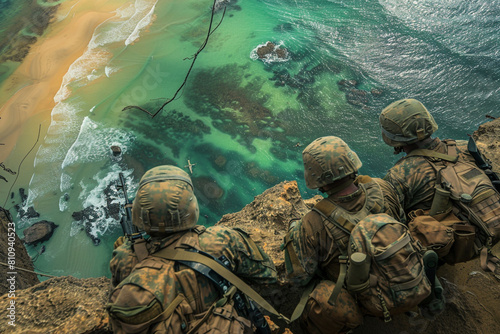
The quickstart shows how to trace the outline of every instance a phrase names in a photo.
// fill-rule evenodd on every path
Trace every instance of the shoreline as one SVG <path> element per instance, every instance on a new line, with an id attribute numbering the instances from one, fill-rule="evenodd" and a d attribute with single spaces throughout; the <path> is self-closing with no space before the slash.
<path id="1" fill-rule="evenodd" d="M 56 104 L 54 99 L 61 86 L 64 77 L 70 67 L 79 57 L 83 55 L 97 27 L 115 15 L 115 11 L 127 2 L 120 0 L 99 4 L 97 9 L 95 3 L 90 0 L 74 0 L 60 4 L 54 21 L 49 25 L 44 36 L 31 46 L 30 51 L 19 66 L 2 84 L 0 95 L 10 96 L 0 110 L 0 144 L 0 162 L 4 162 L 12 154 L 16 151 L 18 141 L 24 127 L 29 126 L 30 120 L 39 114 L 50 123 L 51 111 Z"/>

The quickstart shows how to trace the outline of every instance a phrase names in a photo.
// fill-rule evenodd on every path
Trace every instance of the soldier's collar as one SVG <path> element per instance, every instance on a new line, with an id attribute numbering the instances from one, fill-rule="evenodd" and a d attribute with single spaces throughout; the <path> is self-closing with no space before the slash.
<path id="1" fill-rule="evenodd" d="M 357 190 L 350 194 L 343 196 L 333 197 L 331 198 L 333 201 L 341 203 L 348 202 L 361 195 L 362 191 L 362 189 L 361 187 L 357 189 Z"/>

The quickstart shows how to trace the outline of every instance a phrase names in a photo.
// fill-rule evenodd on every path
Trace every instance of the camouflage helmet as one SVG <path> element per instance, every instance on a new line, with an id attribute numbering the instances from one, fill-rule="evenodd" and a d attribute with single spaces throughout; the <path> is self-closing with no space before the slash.
<path id="1" fill-rule="evenodd" d="M 193 187 L 192 182 L 188 174 L 180 168 L 173 166 L 166 165 L 156 167 L 149 170 L 141 178 L 132 209 L 132 216 L 133 224 L 141 230 L 145 231 L 152 236 L 161 236 L 165 234 L 186 230 L 192 228 L 197 223 L 199 215 L 199 209 L 197 200 L 193 192 Z"/>
<path id="2" fill-rule="evenodd" d="M 411 144 L 429 137 L 439 128 L 434 119 L 422 103 L 414 99 L 402 99 L 394 102 L 384 108 L 380 115 L 379 119 L 382 131 L 382 137 L 385 143 L 393 147 L 399 147 Z"/>
<path id="3" fill-rule="evenodd" d="M 348 145 L 340 138 L 333 136 L 327 136 L 318 138 L 308 145 L 303 151 L 304 175 L 307 188 L 314 189 L 320 188 L 344 177 L 356 173 L 362 164 L 356 153 L 350 149 Z"/>

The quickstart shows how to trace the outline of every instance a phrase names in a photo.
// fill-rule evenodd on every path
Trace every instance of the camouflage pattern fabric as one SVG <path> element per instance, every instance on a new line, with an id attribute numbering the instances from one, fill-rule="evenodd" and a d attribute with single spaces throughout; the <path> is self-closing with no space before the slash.
<path id="1" fill-rule="evenodd" d="M 172 328 L 172 326 L 189 326 L 190 320 L 201 318 L 196 316 L 207 311 L 221 296 L 218 290 L 210 280 L 184 265 L 153 256 L 149 256 L 139 263 L 132 249 L 133 245 L 129 240 L 114 250 L 110 266 L 112 274 L 112 283 L 115 288 L 110 297 L 114 309 L 123 310 L 132 314 L 130 310 L 134 310 L 134 315 L 120 322 L 126 329 L 141 331 L 153 325 L 163 328 Z M 223 255 L 229 260 L 233 272 L 242 278 L 254 282 L 266 284 L 275 283 L 277 279 L 275 266 L 267 254 L 242 231 L 214 226 L 199 235 L 189 231 L 179 233 L 149 243 L 148 247 L 151 253 L 166 247 L 191 247 L 196 244 L 200 250 L 204 251 L 216 257 Z M 164 318 L 169 306 L 179 296 L 183 297 L 174 315 Z M 191 314 L 193 318 L 183 319 L 183 314 Z M 182 332 L 180 327 L 173 332 Z M 244 320 L 236 319 L 243 324 Z"/>
<path id="2" fill-rule="evenodd" d="M 308 188 L 313 189 L 319 188 L 357 172 L 362 167 L 362 163 L 356 153 L 350 149 L 348 145 L 340 138 L 333 136 L 319 137 L 311 143 L 303 150 L 304 174 L 305 181 Z"/>
<path id="3" fill-rule="evenodd" d="M 427 158 L 420 156 L 402 157 L 389 171 L 383 179 L 392 184 L 396 189 L 406 214 L 417 209 L 429 210 L 431 206 L 435 191 L 434 189 L 436 181 L 436 173 L 432 166 L 427 162 Z M 446 154 L 447 150 L 446 144 L 437 138 L 434 138 L 427 146 L 421 148 L 427 149 Z M 464 159 L 468 161 L 474 162 L 473 157 L 467 152 L 467 141 L 457 141 L 457 151 L 459 155 L 459 159 Z"/>
<path id="4" fill-rule="evenodd" d="M 399 147 L 411 144 L 429 137 L 439 128 L 433 117 L 428 111 L 422 103 L 414 99 L 403 99 L 392 103 L 383 109 L 379 117 L 382 133 L 382 137 L 385 143 L 394 147 Z"/>
<path id="5" fill-rule="evenodd" d="M 141 231 L 146 231 L 149 235 L 162 237 L 167 233 L 172 233 L 186 230 L 195 226 L 199 216 L 199 209 L 197 200 L 194 195 L 193 186 L 190 177 L 186 172 L 175 166 L 166 165 L 155 167 L 147 171 L 140 180 L 139 186 L 133 203 L 132 214 L 132 220 L 134 225 Z"/>
<path id="6" fill-rule="evenodd" d="M 331 233 L 325 225 L 326 219 L 321 216 L 318 212 L 310 211 L 303 218 L 290 228 L 289 235 L 293 248 L 292 254 L 285 248 L 285 255 L 287 275 L 292 282 L 299 285 L 305 285 L 311 281 L 311 279 L 321 272 L 322 277 L 332 281 L 336 281 L 340 271 L 339 257 L 341 253 L 337 246 Z M 404 218 L 397 194 L 393 187 L 387 182 L 380 179 L 372 178 L 381 188 L 385 199 L 381 211 L 390 215 L 399 221 Z M 366 198 L 365 193 L 359 190 L 354 196 L 350 195 L 347 201 L 342 201 L 346 199 L 330 197 L 337 205 L 350 212 L 358 212 L 363 208 Z M 348 234 L 339 229 L 337 231 L 345 245 L 347 245 L 349 238 Z M 292 266 L 290 262 L 291 257 L 296 256 L 301 266 Z M 360 176 L 356 179 L 355 185 L 366 177 Z M 339 235 L 335 237 L 339 240 Z"/>
<path id="7" fill-rule="evenodd" d="M 346 290 L 342 288 L 334 305 L 329 304 L 328 301 L 335 287 L 335 283 L 327 280 L 322 280 L 310 294 L 300 320 L 300 326 L 306 333 L 313 334 L 327 334 L 344 333 L 359 326 L 363 323 L 363 316 L 359 307 L 354 297 Z"/>
<path id="8" fill-rule="evenodd" d="M 400 314 L 413 309 L 431 294 L 431 286 L 425 274 L 421 245 L 411 237 L 407 227 L 386 214 L 375 214 L 367 217 L 358 223 L 351 232 L 349 243 L 349 258 L 357 251 L 371 258 L 370 275 L 377 278 L 376 284 L 371 284 L 356 293 L 357 299 L 365 313 L 384 318 L 388 322 L 392 315 Z M 349 284 L 346 289 L 350 290 Z"/>

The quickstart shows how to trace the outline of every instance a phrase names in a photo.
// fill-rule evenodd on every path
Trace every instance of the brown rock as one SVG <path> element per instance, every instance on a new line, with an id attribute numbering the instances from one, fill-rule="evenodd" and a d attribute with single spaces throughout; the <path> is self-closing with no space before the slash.
<path id="1" fill-rule="evenodd" d="M 288 55 L 288 52 L 286 48 L 281 47 L 277 47 L 276 44 L 275 44 L 271 42 L 267 42 L 266 45 L 262 46 L 257 49 L 257 54 L 260 60 L 261 59 L 265 58 L 267 55 L 271 55 L 275 54 L 278 58 L 282 59 L 286 59 Z"/>
<path id="2" fill-rule="evenodd" d="M 9 326 L 5 323 L 9 321 L 7 308 L 9 307 L 11 299 L 6 294 L 0 297 L 0 315 L 2 322 L 0 333 L 21 333 L 44 334 L 48 333 L 97 334 L 111 333 L 108 329 L 108 318 L 105 308 L 109 292 L 110 280 L 104 277 L 98 278 L 79 279 L 69 276 L 49 279 L 28 289 L 17 291 L 15 302 L 15 326 Z"/>
<path id="3" fill-rule="evenodd" d="M 111 150 L 114 156 L 119 156 L 121 153 L 122 152 L 120 147 L 118 146 L 111 146 Z"/>
<path id="4" fill-rule="evenodd" d="M 260 59 L 264 58 L 265 56 L 274 52 L 275 44 L 270 42 L 266 42 L 268 43 L 264 46 L 259 47 L 257 50 L 257 54 Z"/>
<path id="5" fill-rule="evenodd" d="M 55 223 L 43 220 L 34 224 L 23 231 L 24 237 L 24 243 L 28 245 L 35 245 L 40 242 L 48 240 L 52 235 L 54 231 L 58 226 Z"/>
<path id="6" fill-rule="evenodd" d="M 490 160 L 494 170 L 498 173 L 500 172 L 500 117 L 491 121 L 485 123 L 479 126 L 478 130 L 473 133 L 473 136 L 476 141 L 479 150 L 483 153 L 486 158 Z"/>

